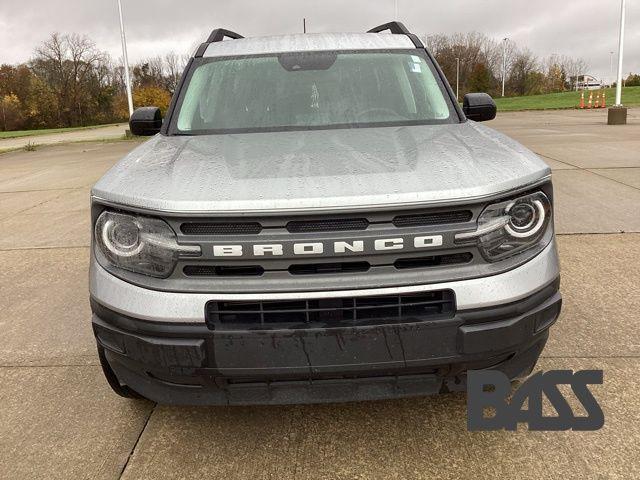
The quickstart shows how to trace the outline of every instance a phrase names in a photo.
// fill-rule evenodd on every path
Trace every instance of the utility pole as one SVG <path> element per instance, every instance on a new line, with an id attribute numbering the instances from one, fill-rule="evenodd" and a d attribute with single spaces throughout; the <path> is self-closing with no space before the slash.
<path id="1" fill-rule="evenodd" d="M 504 38 L 503 41 L 503 62 L 502 83 L 502 97 L 506 96 L 505 95 L 506 72 L 506 53 L 508 38 Z"/>
<path id="2" fill-rule="evenodd" d="M 619 34 L 618 64 L 615 105 L 608 110 L 608 124 L 612 125 L 627 124 L 627 109 L 622 106 L 622 74 L 623 64 L 624 42 L 625 21 L 626 7 L 626 0 L 621 0 L 621 8 Z"/>
<path id="3" fill-rule="evenodd" d="M 306 33 L 306 18 L 303 18 L 303 33 Z"/>
<path id="4" fill-rule="evenodd" d="M 122 10 L 121 0 L 117 0 L 119 13 L 122 46 L 123 54 L 125 81 L 129 113 L 130 117 L 133 113 L 133 105 L 131 85 L 131 80 L 129 70 L 129 66 L 124 26 Z"/>
<path id="5" fill-rule="evenodd" d="M 459 101 L 459 85 L 460 67 L 460 59 L 456 57 L 456 100 Z"/>

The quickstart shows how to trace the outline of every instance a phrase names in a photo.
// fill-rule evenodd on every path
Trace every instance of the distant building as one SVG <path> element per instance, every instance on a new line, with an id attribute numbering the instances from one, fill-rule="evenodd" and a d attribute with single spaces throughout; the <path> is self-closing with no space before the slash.
<path id="1" fill-rule="evenodd" d="M 590 75 L 578 76 L 577 89 L 582 90 L 597 90 L 605 87 L 602 81 L 597 79 Z"/>

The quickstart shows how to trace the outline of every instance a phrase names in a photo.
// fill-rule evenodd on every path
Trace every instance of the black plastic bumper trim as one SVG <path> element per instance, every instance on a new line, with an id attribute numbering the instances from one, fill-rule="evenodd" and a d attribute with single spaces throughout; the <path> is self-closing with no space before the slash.
<path id="1" fill-rule="evenodd" d="M 400 376 L 412 384 L 415 392 L 430 393 L 427 385 L 442 387 L 468 370 L 511 364 L 522 370 L 524 352 L 546 341 L 548 330 L 560 313 L 561 300 L 557 280 L 530 297 L 508 305 L 458 312 L 453 318 L 410 323 L 341 328 L 317 328 L 302 330 L 255 330 L 211 331 L 205 325 L 156 323 L 129 318 L 112 311 L 92 300 L 93 326 L 97 340 L 106 350 L 106 357 L 120 381 L 152 400 L 180 404 L 252 403 L 297 403 L 296 394 L 303 401 L 336 401 L 351 391 L 354 399 L 405 395 L 398 384 Z M 336 386 L 337 396 L 321 393 L 330 387 L 320 387 L 318 383 Z M 345 386 L 351 383 L 367 385 L 361 388 Z M 409 380 L 408 375 L 428 376 Z"/>

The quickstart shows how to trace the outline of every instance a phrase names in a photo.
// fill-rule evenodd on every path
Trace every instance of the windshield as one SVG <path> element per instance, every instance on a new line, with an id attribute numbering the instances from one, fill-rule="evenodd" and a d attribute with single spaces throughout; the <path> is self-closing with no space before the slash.
<path id="1" fill-rule="evenodd" d="M 378 52 L 309 52 L 239 57 L 202 59 L 192 68 L 178 103 L 174 133 L 183 134 L 244 132 L 286 130 L 450 123 L 459 121 L 452 104 L 431 63 L 423 52 L 397 50 Z"/>

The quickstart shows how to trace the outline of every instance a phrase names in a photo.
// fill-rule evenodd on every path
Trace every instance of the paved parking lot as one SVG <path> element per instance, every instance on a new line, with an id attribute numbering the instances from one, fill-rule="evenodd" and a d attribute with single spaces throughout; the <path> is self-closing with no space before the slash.
<path id="1" fill-rule="evenodd" d="M 135 146 L 129 142 L 60 145 L 0 156 L 0 478 L 127 478 L 223 478 L 227 479 L 298 478 L 354 479 L 359 478 L 537 478 L 639 478 L 640 408 L 638 379 L 640 354 L 640 112 L 632 111 L 629 126 L 617 127 L 604 126 L 606 112 L 571 112 L 505 113 L 491 124 L 544 156 L 553 168 L 565 306 L 538 367 L 545 369 L 604 369 L 605 384 L 592 389 L 605 411 L 606 425 L 599 432 L 466 432 L 466 400 L 463 394 L 370 403 L 314 406 L 207 408 L 174 408 L 117 398 L 108 388 L 100 370 L 91 333 L 87 286 L 89 247 L 88 197 L 90 186 L 121 156 Z"/>

